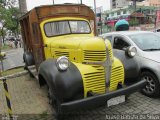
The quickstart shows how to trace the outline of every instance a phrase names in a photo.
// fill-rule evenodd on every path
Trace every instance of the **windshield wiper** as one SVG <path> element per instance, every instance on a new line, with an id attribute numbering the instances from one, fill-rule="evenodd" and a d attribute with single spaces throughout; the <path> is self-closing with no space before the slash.
<path id="1" fill-rule="evenodd" d="M 142 51 L 155 51 L 160 50 L 160 48 L 153 48 L 149 49 L 145 49 Z"/>

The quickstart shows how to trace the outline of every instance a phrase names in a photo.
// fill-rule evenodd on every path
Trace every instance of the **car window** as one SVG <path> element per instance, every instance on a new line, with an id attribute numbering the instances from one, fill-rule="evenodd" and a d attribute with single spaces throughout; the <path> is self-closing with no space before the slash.
<path id="1" fill-rule="evenodd" d="M 106 36 L 106 40 L 107 38 L 111 43 L 112 39 L 112 36 Z"/>
<path id="2" fill-rule="evenodd" d="M 114 39 L 113 48 L 116 49 L 123 50 L 128 47 L 129 47 L 129 44 L 125 41 L 124 40 L 122 37 L 115 37 Z"/>
<path id="3" fill-rule="evenodd" d="M 139 34 L 129 35 L 129 36 L 136 45 L 142 50 L 159 50 L 160 48 L 160 39 L 159 35 L 158 35 L 154 33 L 143 33 Z"/>

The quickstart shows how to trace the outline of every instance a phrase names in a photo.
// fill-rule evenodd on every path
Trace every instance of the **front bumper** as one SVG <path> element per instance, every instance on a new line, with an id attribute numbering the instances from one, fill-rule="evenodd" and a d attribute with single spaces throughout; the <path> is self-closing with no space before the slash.
<path id="1" fill-rule="evenodd" d="M 65 103 L 62 103 L 61 106 L 62 112 L 69 111 L 73 111 L 79 109 L 84 109 L 94 107 L 99 107 L 97 106 L 103 105 L 107 103 L 107 99 L 108 100 L 115 97 L 123 95 L 129 95 L 139 90 L 146 85 L 146 81 L 145 80 L 141 80 L 143 81 L 140 81 L 136 83 L 129 86 L 127 86 L 123 88 L 110 92 L 106 93 L 107 94 L 98 95 L 90 97 L 89 97 L 82 99 L 78 100 Z"/>

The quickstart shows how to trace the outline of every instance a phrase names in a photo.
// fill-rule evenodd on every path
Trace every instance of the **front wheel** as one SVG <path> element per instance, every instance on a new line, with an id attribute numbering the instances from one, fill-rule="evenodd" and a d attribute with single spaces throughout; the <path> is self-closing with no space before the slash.
<path id="1" fill-rule="evenodd" d="M 63 116 L 64 117 L 61 110 L 60 103 L 53 94 L 50 88 L 48 88 L 48 92 L 49 104 L 51 104 L 53 107 L 55 111 L 55 113 L 57 120 L 63 120 Z"/>
<path id="2" fill-rule="evenodd" d="M 147 85 L 141 90 L 144 95 L 151 97 L 156 97 L 160 96 L 160 84 L 158 78 L 156 77 L 157 76 L 150 72 L 145 71 L 147 72 L 143 72 L 141 75 L 141 80 L 146 80 L 147 81 Z"/>

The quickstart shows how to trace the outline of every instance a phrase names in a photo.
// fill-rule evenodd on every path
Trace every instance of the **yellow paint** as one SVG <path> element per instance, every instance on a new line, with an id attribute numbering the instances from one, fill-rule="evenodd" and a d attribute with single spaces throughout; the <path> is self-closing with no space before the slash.
<path id="1" fill-rule="evenodd" d="M 106 88 L 105 85 L 105 77 L 104 68 L 102 66 L 98 65 L 87 65 L 79 63 L 74 63 L 77 67 L 79 70 L 81 74 L 83 79 L 84 91 L 84 97 L 88 96 L 87 95 L 88 90 L 89 91 L 93 91 L 93 92 L 101 94 L 105 93 Z"/>
<path id="2" fill-rule="evenodd" d="M 5 90 L 5 95 L 10 101 L 10 96 L 8 92 L 6 91 Z"/>
<path id="3" fill-rule="evenodd" d="M 114 57 L 114 61 L 112 65 L 112 70 L 111 75 L 110 86 L 109 91 L 113 91 L 117 89 L 118 83 L 120 83 L 120 81 L 123 85 L 124 81 L 124 69 L 123 65 L 119 59 L 115 58 Z"/>
<path id="4" fill-rule="evenodd" d="M 8 114 L 11 115 L 12 115 L 12 111 L 9 107 L 8 109 Z"/>

